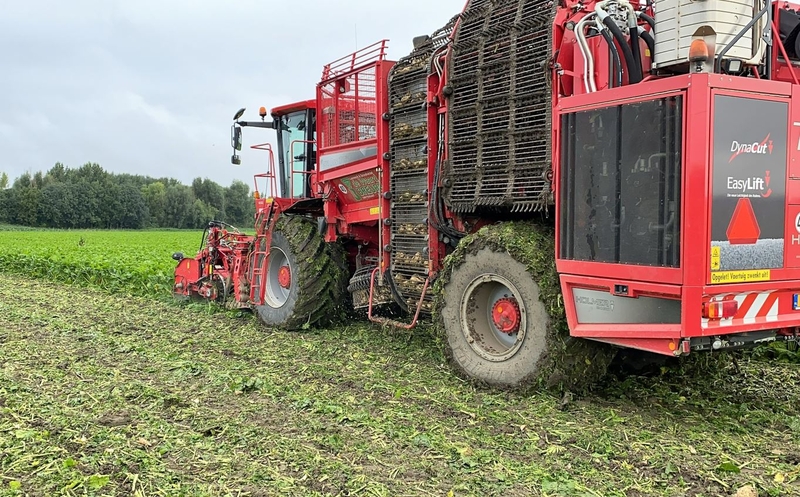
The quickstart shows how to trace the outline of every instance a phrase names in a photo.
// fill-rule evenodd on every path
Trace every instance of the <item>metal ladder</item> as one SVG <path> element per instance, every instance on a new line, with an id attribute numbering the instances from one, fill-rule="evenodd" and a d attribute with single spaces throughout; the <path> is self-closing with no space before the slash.
<path id="1" fill-rule="evenodd" d="M 263 305 L 264 295 L 264 287 L 266 283 L 266 277 L 272 233 L 278 217 L 278 210 L 274 201 L 266 211 L 260 211 L 256 224 L 256 228 L 255 249 L 252 255 L 253 259 L 252 274 L 250 289 L 250 303 L 254 305 Z M 261 248 L 261 240 L 265 241 L 263 251 Z M 261 255 L 264 259 L 259 259 Z"/>

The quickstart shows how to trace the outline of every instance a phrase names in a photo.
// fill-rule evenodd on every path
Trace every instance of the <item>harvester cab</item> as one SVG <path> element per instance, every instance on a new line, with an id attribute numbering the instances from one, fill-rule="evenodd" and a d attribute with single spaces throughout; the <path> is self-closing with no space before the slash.
<path id="1" fill-rule="evenodd" d="M 241 128 L 250 127 L 272 129 L 277 130 L 278 165 L 276 169 L 274 158 L 271 154 L 269 171 L 265 174 L 257 175 L 256 182 L 260 178 L 267 178 L 272 181 L 268 186 L 270 198 L 302 199 L 311 197 L 312 176 L 315 168 L 316 156 L 315 101 L 305 101 L 276 108 L 271 111 L 271 119 L 267 120 L 267 109 L 261 106 L 259 113 L 262 121 L 241 121 L 245 111 L 244 107 L 234 115 L 234 122 L 231 128 L 231 141 L 233 149 L 232 164 L 241 166 L 241 159 L 237 153 L 242 150 L 243 133 Z M 267 151 L 273 153 L 272 144 L 264 143 L 250 146 L 254 149 Z"/>
<path id="2" fill-rule="evenodd" d="M 315 101 L 306 101 L 276 108 L 272 110 L 272 115 L 275 121 L 277 132 L 278 158 L 280 174 L 279 181 L 284 198 L 311 198 L 311 190 L 316 160 L 316 114 Z"/>

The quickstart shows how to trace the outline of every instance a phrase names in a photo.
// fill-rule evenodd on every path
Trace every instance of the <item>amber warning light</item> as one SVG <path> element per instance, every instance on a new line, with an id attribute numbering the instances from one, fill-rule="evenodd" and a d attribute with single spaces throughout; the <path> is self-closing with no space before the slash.
<path id="1" fill-rule="evenodd" d="M 706 43 L 703 39 L 696 39 L 691 42 L 689 50 L 689 62 L 706 62 L 709 58 L 709 54 L 708 47 Z"/>
<path id="2" fill-rule="evenodd" d="M 689 48 L 688 61 L 694 66 L 693 71 L 698 73 L 707 72 L 707 66 L 710 59 L 709 48 L 704 39 L 701 38 L 693 40 Z"/>
<path id="3" fill-rule="evenodd" d="M 262 118 L 262 119 L 266 117 L 267 113 L 266 108 L 262 106 L 259 110 L 259 114 Z"/>
<path id="4" fill-rule="evenodd" d="M 703 317 L 709 319 L 726 319 L 733 318 L 738 311 L 739 305 L 738 301 L 734 300 L 728 300 L 726 301 L 707 302 L 703 304 Z"/>

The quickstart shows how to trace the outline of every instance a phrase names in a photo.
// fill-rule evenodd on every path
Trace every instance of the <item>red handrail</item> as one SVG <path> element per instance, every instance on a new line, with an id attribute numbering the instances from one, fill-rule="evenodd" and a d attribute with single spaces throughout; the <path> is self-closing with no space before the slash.
<path id="1" fill-rule="evenodd" d="M 385 60 L 388 40 L 385 39 L 374 44 L 361 49 L 349 55 L 336 60 L 324 66 L 322 77 L 322 81 L 339 77 L 350 72 L 354 72 L 361 67 L 381 61 Z"/>
<path id="2" fill-rule="evenodd" d="M 430 278 L 426 278 L 419 301 L 418 301 L 415 314 L 411 323 L 402 323 L 391 319 L 372 316 L 375 281 L 375 277 L 381 268 L 377 267 L 371 272 L 369 297 L 368 306 L 368 318 L 371 322 L 391 326 L 402 329 L 409 330 L 413 329 L 418 323 L 421 310 L 428 288 L 429 288 Z"/>
<path id="3" fill-rule="evenodd" d="M 273 197 L 277 196 L 277 183 L 275 169 L 274 153 L 271 143 L 262 143 L 264 144 L 251 145 L 251 149 L 268 151 L 269 155 L 269 159 L 268 172 L 254 175 L 254 179 L 255 193 L 258 198 L 260 198 L 260 194 L 258 188 L 258 184 L 257 180 L 260 178 L 266 178 L 270 179 L 269 185 L 270 189 L 270 193 Z"/>

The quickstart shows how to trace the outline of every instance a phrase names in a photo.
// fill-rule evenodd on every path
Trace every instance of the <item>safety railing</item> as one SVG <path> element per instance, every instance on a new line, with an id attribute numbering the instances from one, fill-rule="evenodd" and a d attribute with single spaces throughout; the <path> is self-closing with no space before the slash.
<path id="1" fill-rule="evenodd" d="M 265 207 L 267 203 L 267 199 L 262 197 L 258 184 L 258 179 L 267 179 L 267 185 L 269 188 L 269 195 L 273 197 L 277 195 L 277 179 L 275 169 L 274 151 L 271 144 L 267 143 L 253 145 L 249 148 L 257 150 L 267 151 L 269 155 L 268 172 L 254 175 L 254 196 L 256 200 L 256 209 L 257 211 Z"/>
<path id="2" fill-rule="evenodd" d="M 354 71 L 359 68 L 384 60 L 385 60 L 388 40 L 385 39 L 374 44 L 359 50 L 349 55 L 336 60 L 324 66 L 322 76 L 322 81 L 326 81 Z"/>

